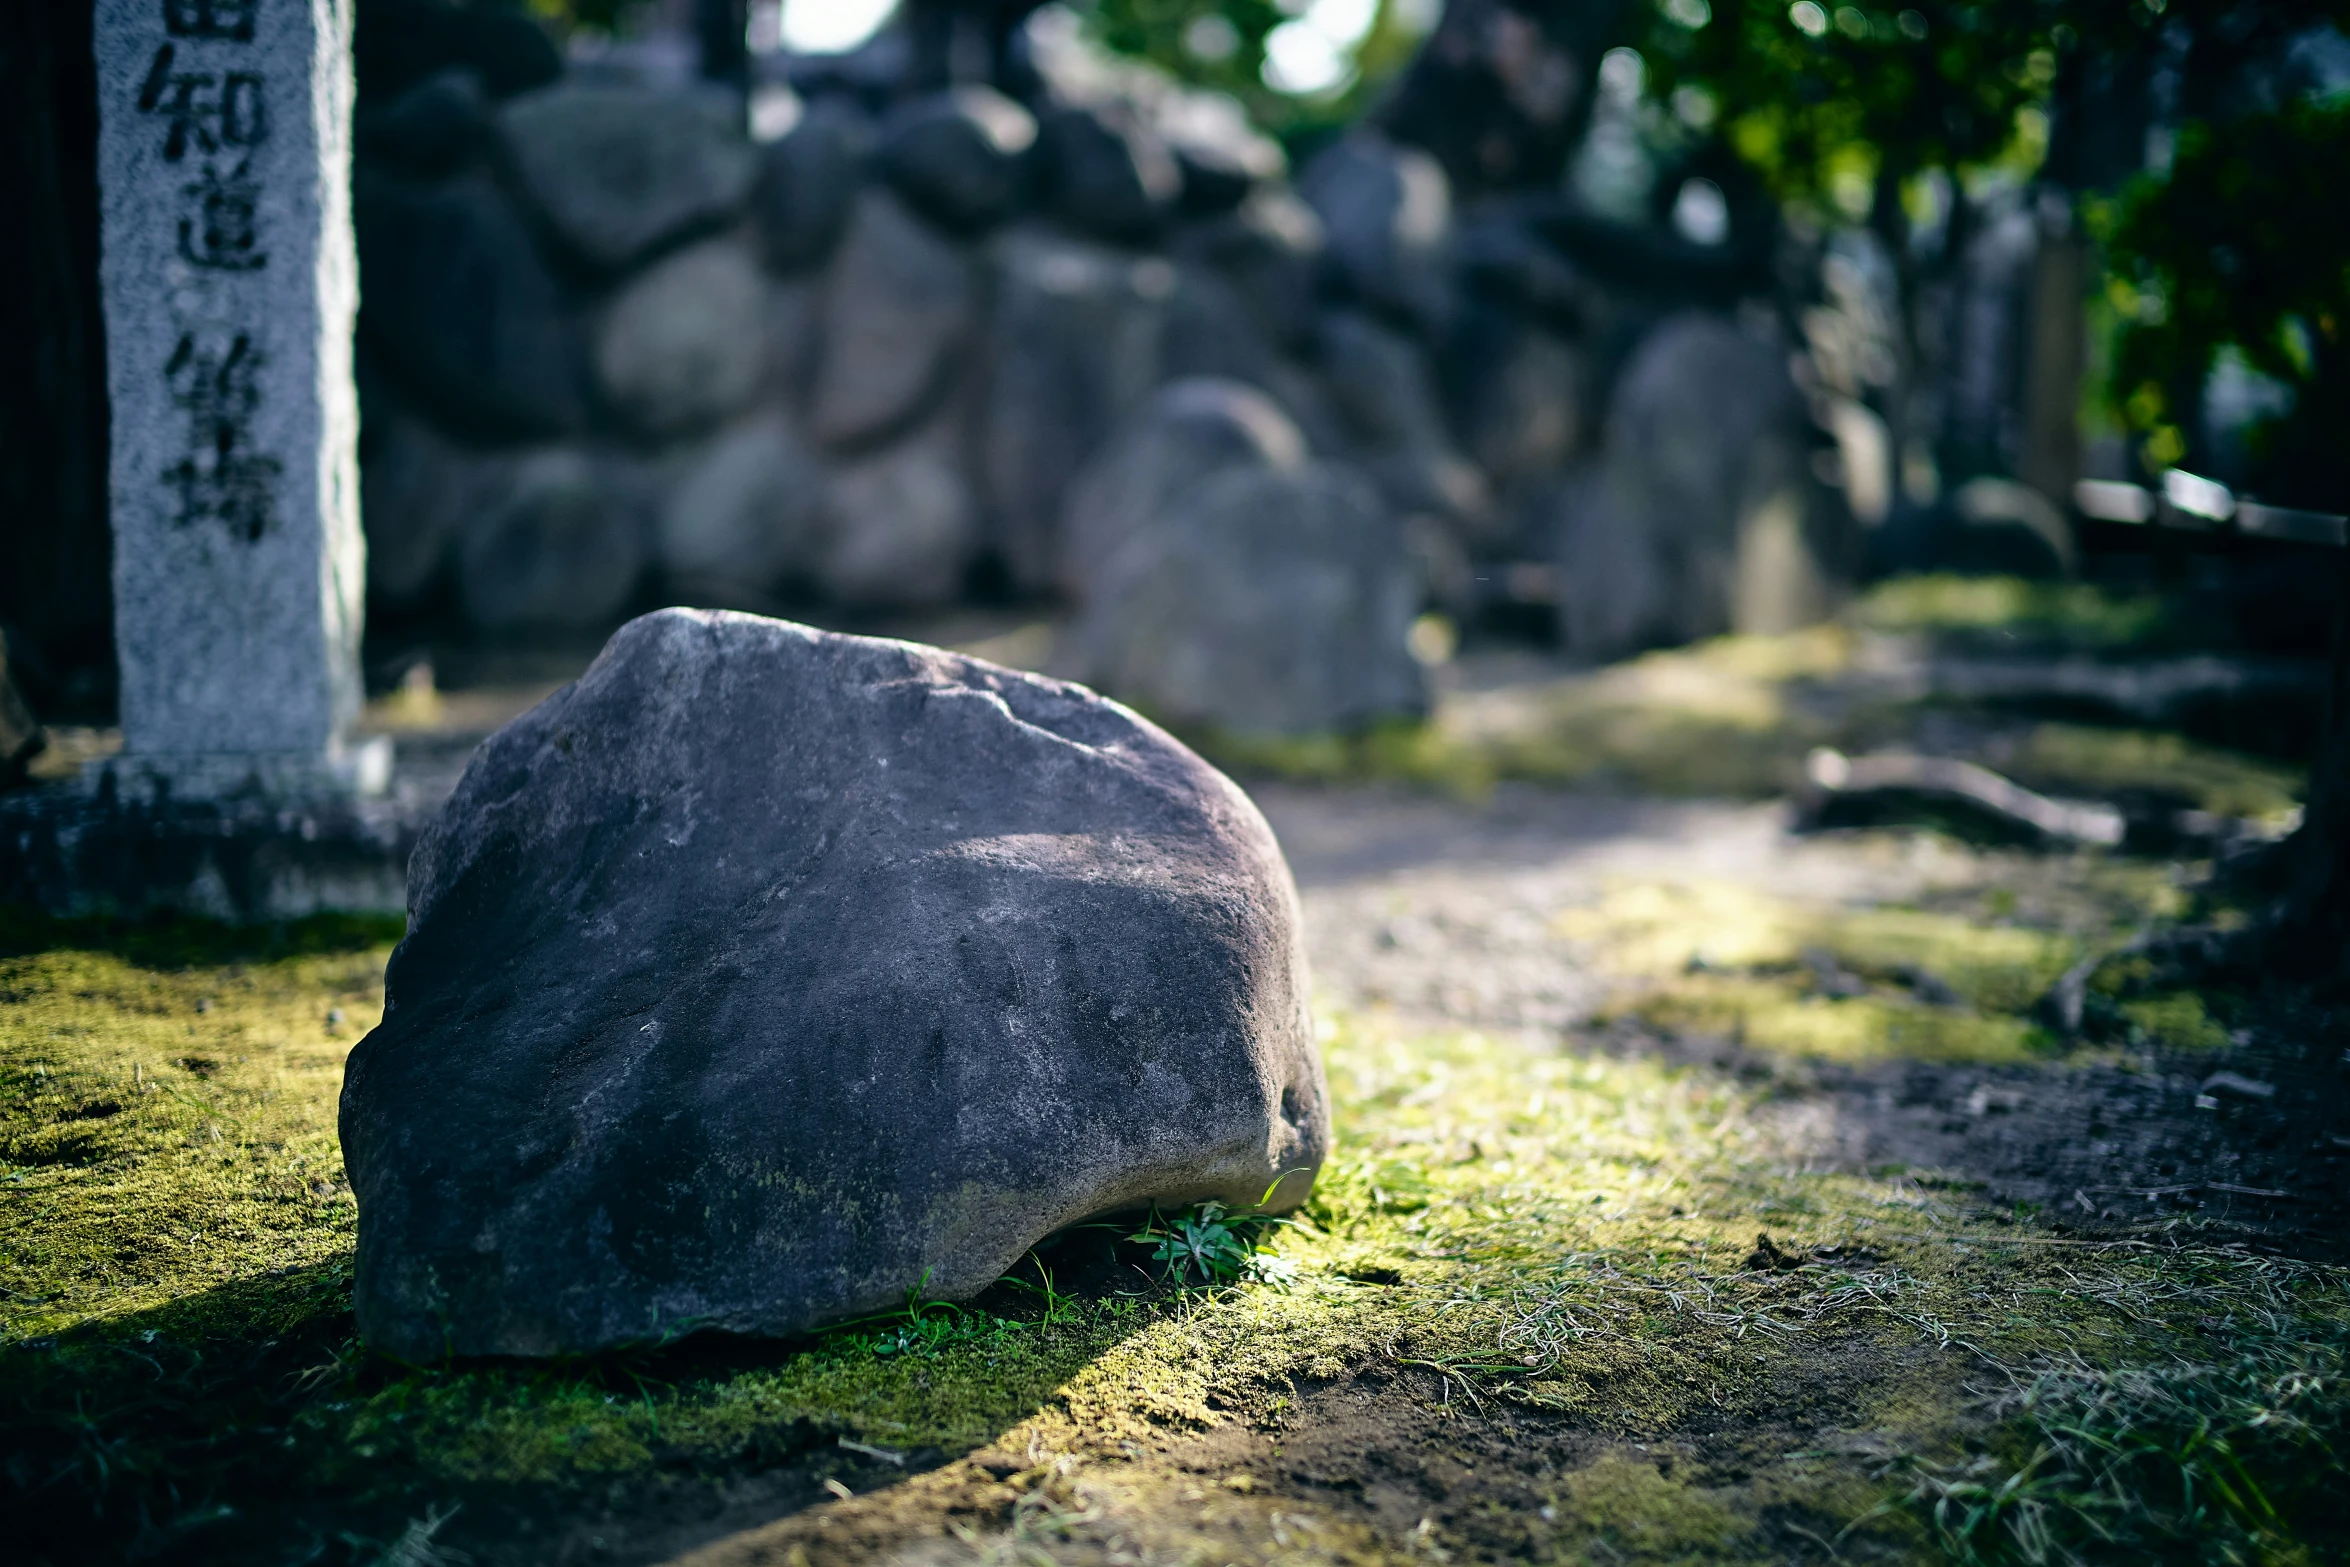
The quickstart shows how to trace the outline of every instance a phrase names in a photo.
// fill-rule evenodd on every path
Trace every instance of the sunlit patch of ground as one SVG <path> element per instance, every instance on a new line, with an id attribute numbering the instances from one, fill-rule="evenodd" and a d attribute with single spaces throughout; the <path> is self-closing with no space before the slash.
<path id="1" fill-rule="evenodd" d="M 1519 656 L 1474 657 L 1444 675 L 1431 721 L 1306 740 L 1197 735 L 1209 755 L 1245 774 L 1301 782 L 1393 780 L 1478 798 L 1502 781 L 1604 787 L 1670 798 L 1757 798 L 1797 789 L 1811 748 L 1914 750 L 1971 757 L 2049 794 L 2119 800 L 2139 816 L 2183 809 L 2246 822 L 2269 836 L 2289 828 L 2299 799 L 2299 768 L 2242 750 L 2246 743 L 2302 744 L 2324 685 L 2317 666 L 2277 660 L 2222 662 L 2190 651 L 2192 627 L 2163 599 L 2110 594 L 2092 586 L 1920 577 L 1876 587 L 1837 622 L 1782 636 L 1728 637 L 1568 673 Z"/>
<path id="2" fill-rule="evenodd" d="M 1981 759 L 2042 790 L 2282 824 L 2299 790 L 2295 772 L 2126 708 L 2154 686 L 2093 661 L 2168 653 L 2182 632 L 2162 606 L 2073 587 L 1927 582 L 1881 588 L 1840 625 L 1777 639 L 1733 639 L 1581 673 L 1524 660 L 1464 668 L 1430 726 L 1219 752 L 1245 766 L 1300 878 L 1341 1141 L 1312 1202 L 1241 1285 L 1173 1288 L 1121 1226 L 1065 1236 L 976 1303 L 928 1304 L 793 1345 L 694 1341 L 585 1363 L 407 1368 L 363 1351 L 348 1316 L 354 1214 L 332 1135 L 342 1055 L 378 1015 L 391 926 L 341 921 L 250 933 L 17 923 L 0 929 L 0 1475 L 17 1559 L 354 1563 L 1183 1563 L 1465 1561 L 2338 1561 L 2350 1294 L 2338 1214 L 2350 1088 L 2332 1013 L 2248 979 L 2196 989 L 2143 936 L 2241 916 L 2207 891 L 2207 861 L 2038 849 L 1933 823 L 1797 834 L 1779 794 L 1811 745 L 1912 746 Z M 2016 649 L 2087 660 L 2059 710 L 1988 700 Z M 1001 644 L 1022 663 L 1049 659 L 1050 628 Z M 2066 973 L 2083 982 L 2076 1019 L 2047 1004 Z"/>
<path id="3" fill-rule="evenodd" d="M 249 940 L 204 934 L 46 943 L 0 962 L 7 1340 L 0 1354 L 9 1482 L 33 1502 L 35 1559 L 431 1561 L 658 1560 L 702 1542 L 700 1561 L 1359 1561 L 1407 1559 L 1908 1560 L 2107 1530 L 2128 1539 L 2182 1526 L 2181 1461 L 2210 1493 L 2192 1526 L 2282 1559 L 2331 1539 L 2307 1476 L 2342 1433 L 2335 1383 L 2350 1304 L 2340 1272 L 2256 1253 L 2197 1222 L 2088 1238 L 2051 1232 L 1951 1172 L 1845 1162 L 1834 1112 L 1789 1115 L 1791 1079 L 1650 1055 L 1563 1051 L 1489 1033 L 1338 1012 L 1324 1026 L 1342 1145 L 1305 1216 L 1277 1238 L 1259 1284 L 1169 1292 L 1148 1280 L 1133 1250 L 1088 1264 L 1082 1236 L 968 1310 L 933 1307 L 796 1346 L 694 1345 L 588 1365 L 404 1369 L 355 1346 L 347 1312 L 351 1211 L 330 1140 L 340 1055 L 378 1007 L 381 935 L 348 927 Z M 1958 995 L 2008 1006 L 2068 953 L 1948 915 L 1811 916 L 1730 888 L 1617 890 L 1579 912 L 1578 936 L 1635 982 L 1695 942 L 1758 969 L 1817 940 L 1873 974 L 1939 961 Z"/>

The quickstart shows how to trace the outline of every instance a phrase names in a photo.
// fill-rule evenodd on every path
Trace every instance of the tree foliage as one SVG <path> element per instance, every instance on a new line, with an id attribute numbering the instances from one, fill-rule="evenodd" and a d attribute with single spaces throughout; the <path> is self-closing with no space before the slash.
<path id="1" fill-rule="evenodd" d="M 2350 100 L 2290 103 L 2272 111 L 2184 127 L 2168 175 L 2142 177 L 2118 205 L 2107 236 L 2114 269 L 2112 288 L 2125 318 L 2115 363 L 2115 401 L 2159 452 L 2185 452 L 2181 405 L 2224 348 L 2233 348 L 2252 369 L 2290 391 L 2291 408 L 2256 433 L 2256 453 L 2281 491 L 2270 496 L 2334 510 L 2350 504 L 2350 205 L 2340 193 L 2344 171 L 2350 170 Z"/>
<path id="2" fill-rule="evenodd" d="M 1925 0 L 1897 9 L 1768 0 L 1669 0 L 1657 7 L 1640 43 L 1653 90 L 1694 133 L 1715 128 L 1781 199 L 1858 219 L 1868 213 L 1881 183 L 1897 195 L 1902 185 L 1927 170 L 1964 171 L 2005 158 L 2034 162 L 2047 137 L 2045 106 L 2064 50 L 2079 46 L 2079 31 L 2066 18 L 2080 8 L 2051 0 Z"/>

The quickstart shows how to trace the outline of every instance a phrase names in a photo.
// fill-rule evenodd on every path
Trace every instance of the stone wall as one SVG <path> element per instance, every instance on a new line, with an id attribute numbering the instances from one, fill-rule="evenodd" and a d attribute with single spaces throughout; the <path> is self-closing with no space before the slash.
<path id="1" fill-rule="evenodd" d="M 1358 128 L 1296 170 L 1224 100 L 1195 95 L 1062 36 L 1034 40 L 1037 86 L 1026 103 L 979 85 L 904 96 L 832 79 L 745 112 L 731 94 L 571 77 L 495 100 L 464 70 L 425 77 L 363 115 L 356 207 L 362 247 L 365 507 L 378 612 L 436 607 L 488 632 L 595 627 L 653 600 L 770 610 L 818 600 L 849 612 L 934 610 L 980 591 L 1073 601 L 1104 669 L 1165 665 L 1169 647 L 1124 648 L 1103 604 L 1220 595 L 1229 575 L 1277 568 L 1207 560 L 1217 546 L 1130 546 L 1125 568 L 1073 546 L 1072 496 L 1147 495 L 1131 531 L 1215 534 L 1172 484 L 1092 471 L 1169 449 L 1147 432 L 1216 404 L 1268 479 L 1245 502 L 1277 534 L 1300 515 L 1292 555 L 1346 554 L 1344 593 L 1405 607 L 1331 636 L 1400 647 L 1412 612 L 1554 599 L 1562 564 L 1604 603 L 1618 555 L 1567 542 L 1650 525 L 1629 500 L 1606 513 L 1609 463 L 1677 464 L 1715 429 L 1743 444 L 1700 475 L 1649 486 L 1678 507 L 1657 549 L 1635 541 L 1642 592 L 1697 596 L 1668 614 L 1567 618 L 1567 640 L 1601 653 L 1738 620 L 1740 542 L 1759 506 L 1795 507 L 1770 546 L 1781 555 L 1821 534 L 1783 345 L 1709 316 L 1734 345 L 1670 360 L 1647 376 L 1702 380 L 1657 391 L 1634 458 L 1611 454 L 1600 384 L 1665 310 L 1601 290 L 1506 205 L 1457 214 L 1435 159 Z M 1380 676 L 1354 695 L 1304 704 L 1327 722 L 1410 706 L 1411 680 Z M 1782 620 L 1833 598 L 1813 569 Z"/>

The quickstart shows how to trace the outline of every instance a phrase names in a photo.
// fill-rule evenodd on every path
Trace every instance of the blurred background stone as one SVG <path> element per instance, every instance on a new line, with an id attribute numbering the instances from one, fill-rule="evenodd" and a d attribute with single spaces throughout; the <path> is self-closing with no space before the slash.
<path id="1" fill-rule="evenodd" d="M 542 260 L 529 230 L 488 175 L 476 173 L 438 184 L 416 184 L 362 170 L 356 183 L 354 208 L 365 277 L 360 318 L 361 341 L 421 402 L 452 424 L 472 427 L 487 435 L 539 437 L 580 432 L 590 420 L 587 333 L 581 308 Z"/>
<path id="2" fill-rule="evenodd" d="M 828 256 L 848 224 L 874 137 L 873 125 L 857 107 L 839 97 L 826 97 L 809 106 L 792 130 L 763 149 L 754 200 L 760 239 L 768 266 L 786 274 L 817 266 Z"/>
<path id="3" fill-rule="evenodd" d="M 499 109 L 498 132 L 518 188 L 555 235 L 580 259 L 597 268 L 617 268 L 684 234 L 725 221 L 741 210 L 758 172 L 755 156 L 724 94 L 670 93 L 638 88 L 557 84 L 517 98 Z"/>
<path id="4" fill-rule="evenodd" d="M 1008 232 L 995 248 L 996 292 L 980 406 L 983 423 L 979 462 L 999 550 L 1013 585 L 1030 592 L 1048 590 L 1054 581 L 1060 504 L 1070 479 L 1088 454 L 1127 411 L 1147 396 L 1160 375 L 1160 340 L 1167 303 L 1175 288 L 1175 270 L 1161 258 L 1144 259 L 1037 228 Z"/>
<path id="5" fill-rule="evenodd" d="M 1028 155 L 1036 139 L 1036 121 L 1026 108 L 984 87 L 967 86 L 907 103 L 884 123 L 879 154 L 881 169 L 907 203 L 930 220 L 956 233 L 975 234 L 1008 218 L 1025 194 Z"/>
<path id="6" fill-rule="evenodd" d="M 1174 381 L 1161 388 L 1071 481 L 1063 506 L 1057 580 L 1063 590 L 1079 602 L 1090 600 L 1106 566 L 1131 540 L 1165 527 L 1168 508 L 1185 490 L 1226 467 L 1260 467 L 1287 471 L 1301 469 L 1309 456 L 1303 435 L 1275 401 L 1257 388 L 1236 382 L 1203 378 Z"/>
<path id="7" fill-rule="evenodd" d="M 978 320 L 979 280 L 971 260 L 945 237 L 922 225 L 888 192 L 874 188 L 863 195 L 829 270 L 819 323 L 820 357 L 809 405 L 809 432 L 826 446 L 852 446 L 902 426 L 923 411 L 942 386 Z"/>
<path id="8" fill-rule="evenodd" d="M 1400 529 L 1367 482 L 1343 469 L 1317 463 L 1293 468 L 1243 462 L 1214 472 L 1177 493 L 1152 527 L 1130 536 L 1102 566 L 1076 633 L 1087 678 L 1168 722 L 1252 735 L 1328 732 L 1426 711 L 1425 675 L 1406 645 L 1423 586 Z"/>
<path id="9" fill-rule="evenodd" d="M 768 287 L 748 246 L 732 240 L 713 240 L 673 254 L 637 276 L 608 303 L 594 349 L 601 394 L 624 423 L 640 434 L 658 438 L 698 432 L 742 410 L 762 391 L 771 367 L 770 341 L 762 327 Z"/>
<path id="10" fill-rule="evenodd" d="M 1144 245 L 1154 240 L 1183 190 L 1183 177 L 1172 154 L 1153 129 L 1119 106 L 1065 108 L 1048 113 L 1040 124 L 1034 157 L 1043 208 L 1068 227 L 1114 242 Z"/>
<path id="11" fill-rule="evenodd" d="M 1607 656 L 1739 630 L 1783 630 L 1833 609 L 1834 583 L 1850 580 L 1850 526 L 1814 495 L 1805 413 L 1778 343 L 1707 313 L 1674 316 L 1645 339 L 1623 372 L 1612 404 L 1607 436 L 1594 466 L 1570 487 L 1556 524 L 1563 641 L 1576 650 Z"/>
<path id="12" fill-rule="evenodd" d="M 700 449 L 681 459 L 679 471 L 660 505 L 653 556 L 672 591 L 717 607 L 772 608 L 777 590 L 793 573 L 810 573 L 816 564 L 825 505 L 825 473 L 782 415 L 770 411 L 716 434 Z"/>
<path id="13" fill-rule="evenodd" d="M 914 609 L 939 607 L 957 600 L 980 542 L 978 506 L 961 459 L 959 422 L 950 408 L 915 438 L 834 469 L 826 495 L 825 540 L 814 570 L 822 588 L 841 603 L 860 608 Z"/>
<path id="14" fill-rule="evenodd" d="M 464 611 L 475 624 L 490 630 L 594 628 L 609 623 L 628 601 L 647 558 L 649 484 L 626 458 L 557 446 L 518 456 L 490 503 L 469 520 L 455 547 L 457 584 Z"/>

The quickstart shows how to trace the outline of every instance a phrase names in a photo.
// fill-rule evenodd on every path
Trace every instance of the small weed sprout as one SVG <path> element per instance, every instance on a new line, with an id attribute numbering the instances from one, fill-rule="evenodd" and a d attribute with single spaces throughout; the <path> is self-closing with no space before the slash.
<path id="1" fill-rule="evenodd" d="M 1289 1222 L 1261 1212 L 1236 1212 L 1220 1201 L 1209 1200 L 1163 1218 L 1155 1204 L 1145 1224 L 1127 1238 L 1135 1243 L 1153 1246 L 1152 1257 L 1164 1278 L 1178 1286 L 1231 1284 L 1262 1276 L 1278 1281 L 1283 1271 L 1269 1265 L 1279 1260 L 1258 1255 L 1268 1234 Z"/>
<path id="2" fill-rule="evenodd" d="M 956 1304 L 924 1297 L 930 1274 L 926 1268 L 921 1280 L 907 1290 L 906 1305 L 895 1310 L 838 1324 L 832 1331 L 834 1341 L 881 1358 L 936 1350 L 947 1344 L 1002 1326 L 992 1319 L 978 1317 Z"/>

